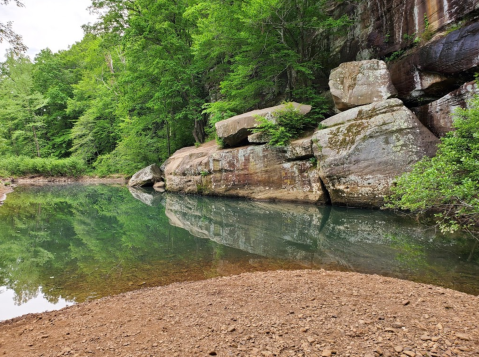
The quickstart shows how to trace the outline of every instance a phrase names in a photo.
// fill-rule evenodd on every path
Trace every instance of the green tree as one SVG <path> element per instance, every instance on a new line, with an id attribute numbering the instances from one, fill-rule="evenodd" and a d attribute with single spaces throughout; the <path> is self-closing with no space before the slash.
<path id="1" fill-rule="evenodd" d="M 0 44 L 5 40 L 10 43 L 14 52 L 18 54 L 22 52 L 26 52 L 28 48 L 24 45 L 22 41 L 22 37 L 13 31 L 12 22 L 10 21 L 6 23 L 0 23 Z M 25 5 L 21 1 L 17 0 L 12 1 L 19 7 L 23 7 Z M 8 5 L 12 0 L 0 0 L 0 5 Z"/>
<path id="2" fill-rule="evenodd" d="M 320 116 L 324 107 L 322 100 L 315 92 L 315 81 L 321 73 L 327 54 L 322 49 L 321 38 L 327 34 L 340 29 L 350 21 L 345 17 L 334 19 L 327 12 L 327 0 L 308 0 L 299 2 L 294 0 L 246 0 L 231 2 L 226 4 L 222 1 L 202 2 L 196 6 L 196 11 L 191 10 L 192 16 L 198 16 L 199 30 L 195 37 L 195 48 L 198 61 L 204 62 L 208 77 L 213 81 L 212 91 L 218 99 L 207 106 L 207 112 L 211 113 L 227 111 L 240 112 L 253 108 L 274 104 L 282 100 L 295 100 L 314 105 L 317 110 L 315 114 Z"/>
<path id="3" fill-rule="evenodd" d="M 21 155 L 21 154 L 40 157 L 44 146 L 41 137 L 42 130 L 44 125 L 42 113 L 42 109 L 47 103 L 43 96 L 33 88 L 32 72 L 33 66 L 29 58 L 23 55 L 17 55 L 12 51 L 8 53 L 6 61 L 0 64 L 0 123 L 3 128 L 4 140 L 8 140 L 10 149 L 7 154 Z"/>
<path id="4" fill-rule="evenodd" d="M 469 109 L 461 109 L 456 112 L 453 125 L 455 130 L 442 139 L 436 156 L 432 159 L 426 158 L 417 163 L 411 172 L 400 177 L 392 191 L 387 207 L 408 210 L 415 213 L 421 214 L 431 211 L 435 212 L 435 218 L 442 231 L 455 231 L 461 229 L 468 231 L 477 238 L 479 230 L 479 99 L 476 97 L 470 104 Z"/>

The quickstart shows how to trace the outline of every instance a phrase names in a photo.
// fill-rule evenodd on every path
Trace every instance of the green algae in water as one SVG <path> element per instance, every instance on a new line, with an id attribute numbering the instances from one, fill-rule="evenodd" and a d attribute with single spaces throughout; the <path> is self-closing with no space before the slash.
<path id="1" fill-rule="evenodd" d="M 0 320 L 29 312 L 36 312 L 149 286 L 158 286 L 176 282 L 197 280 L 252 271 L 284 269 L 321 268 L 379 274 L 439 285 L 479 295 L 479 248 L 476 243 L 459 236 L 447 237 L 440 235 L 432 228 L 419 225 L 414 221 L 388 212 L 303 205 L 255 202 L 245 200 L 159 194 L 153 191 L 129 189 L 123 186 L 91 185 L 53 185 L 40 187 L 18 187 L 0 209 L 0 300 L 2 304 Z"/>

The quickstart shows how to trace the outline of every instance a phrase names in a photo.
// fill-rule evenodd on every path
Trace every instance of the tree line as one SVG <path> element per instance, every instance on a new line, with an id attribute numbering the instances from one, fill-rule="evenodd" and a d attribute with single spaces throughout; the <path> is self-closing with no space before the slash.
<path id="1" fill-rule="evenodd" d="M 0 157 L 19 157 L 61 159 L 72 157 L 86 164 L 90 171 L 103 175 L 115 173 L 130 174 L 153 162 L 160 163 L 179 148 L 214 138 L 214 123 L 238 113 L 291 100 L 314 105 L 316 118 L 320 118 L 326 107 L 318 89 L 319 79 L 325 76 L 328 54 L 325 50 L 324 38 L 344 29 L 349 22 L 347 17 L 335 17 L 329 13 L 327 0 L 178 0 L 93 0 L 91 10 L 100 13 L 100 19 L 96 24 L 84 26 L 85 37 L 67 50 L 55 53 L 45 48 L 32 60 L 17 51 L 10 51 L 0 66 Z"/>

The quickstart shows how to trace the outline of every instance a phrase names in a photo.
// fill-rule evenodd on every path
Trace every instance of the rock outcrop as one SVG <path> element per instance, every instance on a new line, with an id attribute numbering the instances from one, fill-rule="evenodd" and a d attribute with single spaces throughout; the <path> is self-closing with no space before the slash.
<path id="1" fill-rule="evenodd" d="M 319 174 L 330 196 L 332 204 L 354 206 L 367 206 L 376 207 L 382 205 L 384 197 L 388 192 L 394 178 L 410 170 L 412 165 L 425 156 L 434 156 L 438 139 L 428 129 L 424 127 L 410 110 L 405 107 L 399 99 L 390 99 L 385 101 L 352 109 L 329 118 L 321 123 L 327 128 L 315 132 L 312 138 L 314 153 L 318 160 Z"/>
<path id="2" fill-rule="evenodd" d="M 217 136 L 223 143 L 225 147 L 233 147 L 238 146 L 244 143 L 248 137 L 248 136 L 252 134 L 251 130 L 259 124 L 256 119 L 258 115 L 274 121 L 275 114 L 287 108 L 285 105 L 278 105 L 278 106 L 257 110 L 256 110 L 232 117 L 228 119 L 218 122 L 215 124 Z M 292 103 L 293 105 L 301 114 L 305 115 L 311 111 L 311 106 L 297 103 Z"/>
<path id="3" fill-rule="evenodd" d="M 335 105 L 338 110 L 342 111 L 363 105 L 386 100 L 397 95 L 397 92 L 392 83 L 390 75 L 385 62 L 378 60 L 364 60 L 366 61 L 342 63 L 338 68 L 332 69 L 329 80 L 329 86 Z"/>
<path id="4" fill-rule="evenodd" d="M 313 155 L 310 138 L 295 140 L 287 147 L 273 147 L 266 145 L 225 149 L 221 150 L 214 142 L 207 143 L 198 148 L 190 147 L 179 150 L 163 164 L 168 191 L 191 193 L 198 193 L 222 196 L 229 196 L 244 197 L 262 200 L 271 200 L 294 201 L 314 203 L 326 203 L 328 199 L 327 195 L 323 190 L 316 167 Z"/>
<path id="5" fill-rule="evenodd" d="M 479 87 L 476 81 L 466 83 L 458 89 L 435 101 L 426 105 L 414 108 L 412 110 L 423 124 L 427 127 L 438 137 L 443 137 L 448 132 L 452 130 L 453 117 L 454 111 L 458 108 L 467 108 L 469 100 L 479 93 Z"/>
<path id="6" fill-rule="evenodd" d="M 153 164 L 135 173 L 129 181 L 128 185 L 131 187 L 152 186 L 157 182 L 161 181 L 162 177 L 162 173 L 160 169 L 156 164 Z"/>

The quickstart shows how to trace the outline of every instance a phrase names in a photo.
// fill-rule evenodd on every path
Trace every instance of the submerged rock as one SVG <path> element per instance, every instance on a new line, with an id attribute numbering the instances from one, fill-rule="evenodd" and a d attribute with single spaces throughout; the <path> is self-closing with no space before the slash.
<path id="1" fill-rule="evenodd" d="M 352 109 L 327 119 L 321 123 L 328 128 L 316 131 L 312 138 L 314 152 L 318 162 L 320 179 L 324 182 L 333 204 L 353 206 L 366 206 L 377 207 L 382 205 L 384 197 L 388 192 L 394 178 L 410 170 L 412 165 L 418 161 L 424 156 L 431 156 L 435 154 L 438 140 L 427 128 L 423 126 L 411 111 L 405 107 L 399 99 L 390 99 L 385 101 Z"/>
<path id="2" fill-rule="evenodd" d="M 238 115 L 216 123 L 215 125 L 218 138 L 223 142 L 225 147 L 233 147 L 242 144 L 251 134 L 251 129 L 255 128 L 258 124 L 256 119 L 259 115 L 268 119 L 274 120 L 275 113 L 285 109 L 286 105 L 280 105 L 278 106 L 257 110 Z M 292 103 L 295 108 L 302 114 L 305 115 L 311 111 L 311 106 L 297 103 Z"/>
<path id="3" fill-rule="evenodd" d="M 162 173 L 160 169 L 156 164 L 153 164 L 135 173 L 129 181 L 128 185 L 131 187 L 152 186 L 155 182 L 159 182 L 162 178 Z"/>
<path id="4" fill-rule="evenodd" d="M 397 95 L 397 92 L 392 83 L 390 75 L 385 62 L 378 60 L 366 60 L 364 61 L 343 63 L 338 67 L 332 70 L 329 79 L 329 84 L 331 92 L 336 108 L 341 111 L 347 110 L 355 107 L 385 100 Z"/>
<path id="5" fill-rule="evenodd" d="M 436 136 L 441 137 L 445 136 L 447 132 L 452 130 L 453 117 L 454 111 L 458 108 L 468 108 L 468 101 L 474 97 L 474 95 L 479 94 L 479 87 L 476 81 L 465 83 L 465 84 L 458 89 L 435 101 L 426 105 L 414 108 L 412 110 L 417 116 L 419 120 L 431 130 Z"/>

